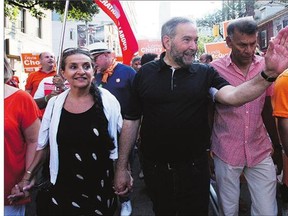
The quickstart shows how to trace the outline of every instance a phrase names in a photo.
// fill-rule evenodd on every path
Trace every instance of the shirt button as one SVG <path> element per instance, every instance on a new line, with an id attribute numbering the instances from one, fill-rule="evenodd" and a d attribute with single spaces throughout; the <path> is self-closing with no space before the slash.
<path id="1" fill-rule="evenodd" d="M 248 112 L 250 111 L 246 111 L 246 114 L 250 113 Z"/>

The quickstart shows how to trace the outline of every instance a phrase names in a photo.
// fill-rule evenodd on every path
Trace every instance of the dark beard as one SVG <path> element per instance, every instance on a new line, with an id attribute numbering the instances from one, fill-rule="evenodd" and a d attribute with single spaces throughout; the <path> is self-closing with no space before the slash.
<path id="1" fill-rule="evenodd" d="M 179 57 L 178 57 L 173 60 L 182 68 L 189 68 L 191 64 L 188 65 L 183 62 L 183 58 Z"/>
<path id="2" fill-rule="evenodd" d="M 183 58 L 182 53 L 177 52 L 176 48 L 173 44 L 172 47 L 171 51 L 172 50 L 175 50 L 170 53 L 170 54 L 172 57 L 175 63 L 176 63 L 182 68 L 188 68 L 190 67 L 192 63 L 186 64 L 183 60 Z M 195 58 L 195 55 L 194 56 Z"/>

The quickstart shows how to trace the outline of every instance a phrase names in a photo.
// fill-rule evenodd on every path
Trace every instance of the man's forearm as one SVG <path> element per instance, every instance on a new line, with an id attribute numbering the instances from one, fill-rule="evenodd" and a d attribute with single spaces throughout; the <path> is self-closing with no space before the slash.
<path id="1" fill-rule="evenodd" d="M 277 130 L 275 119 L 273 116 L 273 110 L 271 102 L 271 98 L 270 96 L 266 96 L 264 106 L 262 112 L 262 118 L 265 126 L 272 142 L 274 149 L 278 149 L 277 148 L 281 149 L 280 142 Z"/>
<path id="2" fill-rule="evenodd" d="M 240 106 L 255 99 L 261 95 L 272 83 L 267 81 L 259 74 L 252 79 L 236 87 L 232 86 L 225 86 L 218 91 L 215 96 L 215 100 L 223 104 L 235 106 Z"/>
<path id="3" fill-rule="evenodd" d="M 137 138 L 139 125 L 140 125 L 140 120 L 124 120 L 122 129 L 120 134 L 119 143 L 119 154 L 117 162 L 117 169 L 123 170 L 128 168 L 128 164 L 129 156 L 131 150 Z"/>
<path id="4" fill-rule="evenodd" d="M 288 156 L 288 118 L 280 118 L 276 119 L 278 120 L 278 126 L 279 136 L 284 150 L 287 156 Z"/>

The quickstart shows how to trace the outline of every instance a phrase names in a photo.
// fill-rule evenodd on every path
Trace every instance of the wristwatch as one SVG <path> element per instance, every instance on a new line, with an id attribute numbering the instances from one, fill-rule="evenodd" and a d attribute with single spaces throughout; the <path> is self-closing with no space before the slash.
<path id="1" fill-rule="evenodd" d="M 261 73 L 261 75 L 266 81 L 270 82 L 274 82 L 277 78 L 278 77 L 268 77 L 264 72 L 263 70 Z"/>

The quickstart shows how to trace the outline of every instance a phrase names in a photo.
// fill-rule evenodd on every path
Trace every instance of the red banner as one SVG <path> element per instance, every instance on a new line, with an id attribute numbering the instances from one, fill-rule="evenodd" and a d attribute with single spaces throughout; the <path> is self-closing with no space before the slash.
<path id="1" fill-rule="evenodd" d="M 136 52 L 138 52 L 138 44 L 128 21 L 120 3 L 119 0 L 94 0 L 97 5 L 110 17 L 118 28 L 119 40 L 122 52 L 123 59 L 123 63 L 129 65 L 130 65 L 132 59 Z"/>

